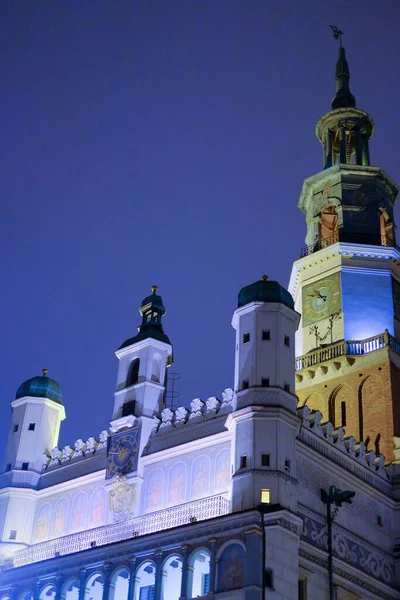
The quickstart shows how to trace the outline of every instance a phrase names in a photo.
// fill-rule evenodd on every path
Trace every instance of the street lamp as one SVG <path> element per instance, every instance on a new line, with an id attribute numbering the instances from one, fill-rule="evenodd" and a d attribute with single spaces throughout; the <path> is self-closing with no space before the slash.
<path id="1" fill-rule="evenodd" d="M 332 524 L 337 514 L 339 507 L 341 507 L 343 502 L 351 504 L 352 499 L 355 495 L 355 491 L 343 490 L 338 489 L 334 486 L 331 486 L 328 493 L 323 489 L 321 489 L 321 501 L 327 505 L 327 523 L 328 545 L 328 566 L 329 588 L 329 600 L 334 600 L 333 587 L 333 559 L 332 536 Z M 335 507 L 332 515 L 331 508 L 332 503 Z"/>

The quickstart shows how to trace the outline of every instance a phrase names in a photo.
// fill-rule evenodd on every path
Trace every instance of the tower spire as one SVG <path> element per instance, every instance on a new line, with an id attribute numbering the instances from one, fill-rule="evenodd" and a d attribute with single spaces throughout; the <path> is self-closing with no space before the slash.
<path id="1" fill-rule="evenodd" d="M 350 91 L 349 81 L 350 79 L 350 72 L 348 63 L 346 59 L 345 50 L 342 44 L 342 37 L 343 33 L 337 26 L 330 26 L 332 29 L 334 38 L 339 41 L 339 48 L 338 59 L 336 65 L 336 74 L 335 78 L 336 84 L 336 92 L 332 102 L 332 109 L 343 108 L 356 108 L 356 99 Z"/>

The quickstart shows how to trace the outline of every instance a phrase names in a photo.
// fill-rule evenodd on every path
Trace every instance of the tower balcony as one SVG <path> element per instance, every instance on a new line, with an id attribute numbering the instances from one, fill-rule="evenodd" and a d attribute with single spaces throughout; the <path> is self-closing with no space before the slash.
<path id="1" fill-rule="evenodd" d="M 400 247 L 396 244 L 394 239 L 386 235 L 363 233 L 345 232 L 339 231 L 330 237 L 322 239 L 318 239 L 314 244 L 301 248 L 300 258 L 308 256 L 318 251 L 333 245 L 339 242 L 350 243 L 374 246 L 379 246 L 395 248 L 400 252 Z"/>
<path id="2" fill-rule="evenodd" d="M 344 340 L 331 344 L 317 348 L 297 358 L 295 364 L 296 374 L 296 378 L 299 383 L 303 380 L 303 376 L 300 372 L 305 370 L 309 378 L 313 379 L 317 368 L 321 370 L 323 374 L 327 372 L 328 368 L 327 363 L 331 363 L 334 370 L 338 371 L 343 361 L 349 364 L 354 364 L 356 358 L 385 348 L 400 356 L 400 343 L 387 331 L 375 336 L 361 340 Z"/>

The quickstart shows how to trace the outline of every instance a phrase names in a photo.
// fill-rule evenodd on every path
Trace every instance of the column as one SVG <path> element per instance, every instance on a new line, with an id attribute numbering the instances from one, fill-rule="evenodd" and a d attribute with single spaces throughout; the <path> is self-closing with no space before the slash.
<path id="1" fill-rule="evenodd" d="M 40 582 L 36 582 L 34 585 L 33 592 L 33 599 L 35 600 L 39 600 L 40 589 L 41 585 Z"/>
<path id="2" fill-rule="evenodd" d="M 162 562 L 163 556 L 161 551 L 160 553 L 156 554 L 155 559 L 156 568 L 155 579 L 155 591 L 154 600 L 160 600 L 161 598 L 162 576 Z"/>
<path id="3" fill-rule="evenodd" d="M 84 600 L 85 598 L 86 578 L 86 569 L 82 569 L 79 573 L 80 577 L 80 583 L 79 596 L 79 600 Z"/>
<path id="4" fill-rule="evenodd" d="M 18 588 L 17 586 L 13 586 L 10 591 L 11 599 L 12 600 L 17 600 Z"/>
<path id="5" fill-rule="evenodd" d="M 211 553 L 210 560 L 210 593 L 214 593 L 216 588 L 216 567 L 217 545 L 217 538 L 213 538 L 209 541 Z"/>
<path id="6" fill-rule="evenodd" d="M 55 600 L 61 600 L 61 595 L 62 587 L 64 580 L 63 576 L 59 574 L 56 575 L 55 586 L 56 591 L 55 596 Z"/>
<path id="7" fill-rule="evenodd" d="M 134 599 L 135 587 L 136 569 L 137 559 L 135 558 L 131 558 L 129 559 L 130 569 L 130 575 L 128 593 L 128 600 L 132 600 Z"/>
<path id="8" fill-rule="evenodd" d="M 340 150 L 340 163 L 346 164 L 345 163 L 347 162 L 346 153 L 346 133 L 345 128 L 344 126 L 340 126 L 339 130 Z"/>
<path id="9" fill-rule="evenodd" d="M 108 600 L 109 594 L 110 585 L 110 581 L 112 569 L 112 565 L 109 563 L 105 563 L 104 566 L 104 576 L 105 576 L 103 588 L 102 600 Z"/>
<path id="10" fill-rule="evenodd" d="M 362 162 L 363 166 L 370 166 L 370 160 L 369 149 L 368 138 L 366 134 L 364 134 L 362 138 L 363 158 Z"/>
<path id="11" fill-rule="evenodd" d="M 181 546 L 182 552 L 182 576 L 181 585 L 180 600 L 185 600 L 187 596 L 188 574 L 188 564 L 189 546 L 185 545 Z"/>

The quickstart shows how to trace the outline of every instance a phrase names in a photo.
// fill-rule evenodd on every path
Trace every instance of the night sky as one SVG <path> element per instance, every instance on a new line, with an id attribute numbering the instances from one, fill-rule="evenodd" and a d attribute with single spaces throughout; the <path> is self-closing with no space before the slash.
<path id="1" fill-rule="evenodd" d="M 1 109 L 0 218 L 1 410 L 0 431 L 1 456 L 9 426 L 10 404 L 20 383 L 46 369 L 62 386 L 67 417 L 61 428 L 60 447 L 96 434 L 109 426 L 118 364 L 113 352 L 125 339 L 134 335 L 140 318 L 137 308 L 155 283 L 166 304 L 165 330 L 173 343 L 175 360 L 172 370 L 180 375 L 180 404 L 217 394 L 233 384 L 234 332 L 230 324 L 239 289 L 267 274 L 287 287 L 292 263 L 304 245 L 305 220 L 297 205 L 303 179 L 322 169 L 322 149 L 313 132 L 318 118 L 331 108 L 337 47 L 328 24 L 341 26 L 351 71 L 351 87 L 359 107 L 371 113 L 377 127 L 371 143 L 371 164 L 383 167 L 393 179 L 400 180 L 400 81 L 399 0 L 46 0 L 0 0 L 0 105 Z"/>

